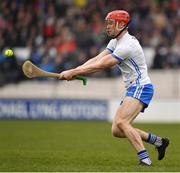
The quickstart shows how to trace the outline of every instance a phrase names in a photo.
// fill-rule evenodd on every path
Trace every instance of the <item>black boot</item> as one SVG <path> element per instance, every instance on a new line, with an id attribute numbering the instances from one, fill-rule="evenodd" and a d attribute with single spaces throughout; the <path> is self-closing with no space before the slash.
<path id="1" fill-rule="evenodd" d="M 168 146 L 170 142 L 169 143 L 169 139 L 165 138 L 162 138 L 162 145 L 158 147 L 156 147 L 156 148 L 158 152 L 158 160 L 162 160 L 163 159 L 165 155 L 166 149 Z"/>

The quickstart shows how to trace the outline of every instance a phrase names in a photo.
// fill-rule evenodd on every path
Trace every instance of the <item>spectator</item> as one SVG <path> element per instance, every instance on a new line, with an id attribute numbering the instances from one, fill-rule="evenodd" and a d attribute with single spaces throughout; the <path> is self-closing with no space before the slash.
<path id="1" fill-rule="evenodd" d="M 180 68 L 180 57 L 179 52 L 180 40 L 179 36 L 180 24 L 180 1 L 176 0 L 133 0 L 110 0 L 112 1 L 104 0 L 52 0 L 35 0 L 31 1 L 25 0 L 7 0 L 0 3 L 0 51 L 7 47 L 26 47 L 30 48 L 32 61 L 36 63 L 36 65 L 43 66 L 46 64 L 49 70 L 63 70 L 81 63 L 86 59 L 92 57 L 94 53 L 96 53 L 100 51 L 108 41 L 102 32 L 104 18 L 106 13 L 115 9 L 123 9 L 129 11 L 132 17 L 132 21 L 129 27 L 129 31 L 133 33 L 140 41 L 143 47 L 151 47 L 156 51 L 154 59 L 153 68 L 163 69 L 166 68 Z M 117 71 L 113 69 L 111 71 L 107 71 L 95 77 L 110 77 L 117 76 Z M 15 78 L 19 80 L 23 80 L 21 72 L 17 72 Z M 1 61 L 1 67 L 4 68 L 13 67 L 6 65 L 5 61 Z M 17 56 L 16 62 L 17 61 L 16 65 L 20 68 L 22 63 Z M 13 64 L 15 62 L 8 62 Z"/>

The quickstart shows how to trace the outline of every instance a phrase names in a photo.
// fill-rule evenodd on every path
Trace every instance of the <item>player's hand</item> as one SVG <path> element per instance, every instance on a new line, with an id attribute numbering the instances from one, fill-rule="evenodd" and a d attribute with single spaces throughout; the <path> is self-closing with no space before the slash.
<path id="1" fill-rule="evenodd" d="M 71 70 L 69 70 L 61 72 L 60 75 L 59 79 L 62 80 L 69 80 L 67 81 L 72 80 L 73 80 L 75 76 L 74 77 L 73 69 Z"/>

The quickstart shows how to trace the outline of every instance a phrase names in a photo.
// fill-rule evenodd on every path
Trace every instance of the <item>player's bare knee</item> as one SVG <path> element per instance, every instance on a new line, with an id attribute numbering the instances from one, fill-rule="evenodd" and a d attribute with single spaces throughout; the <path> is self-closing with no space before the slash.
<path id="1" fill-rule="evenodd" d="M 118 131 L 117 130 L 112 128 L 112 132 L 111 130 L 112 134 L 112 136 L 117 137 L 119 137 Z"/>
<path id="2" fill-rule="evenodd" d="M 116 123 L 117 123 L 118 128 L 123 131 L 124 131 L 126 127 L 128 124 L 128 122 L 124 119 L 118 119 Z"/>
<path id="3" fill-rule="evenodd" d="M 124 134 L 117 126 L 113 125 L 112 125 L 112 131 L 111 131 L 113 136 L 115 137 L 122 138 L 126 136 Z"/>

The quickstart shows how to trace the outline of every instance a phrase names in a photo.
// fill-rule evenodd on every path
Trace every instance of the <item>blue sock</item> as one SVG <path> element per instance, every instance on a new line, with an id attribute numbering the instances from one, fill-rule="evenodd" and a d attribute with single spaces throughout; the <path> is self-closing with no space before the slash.
<path id="1" fill-rule="evenodd" d="M 154 144 L 157 138 L 157 136 L 153 134 L 149 133 L 149 135 L 147 141 L 148 143 L 153 144 Z"/>
<path id="2" fill-rule="evenodd" d="M 158 146 L 162 145 L 162 141 L 161 138 L 156 136 L 156 135 L 149 133 L 149 134 L 148 138 L 146 142 L 147 142 L 154 145 L 158 147 Z"/>

